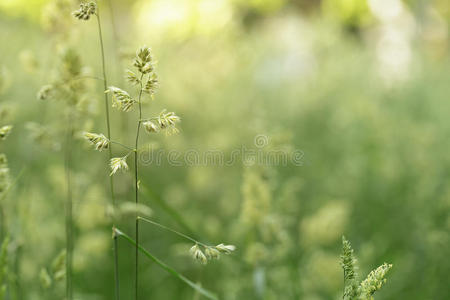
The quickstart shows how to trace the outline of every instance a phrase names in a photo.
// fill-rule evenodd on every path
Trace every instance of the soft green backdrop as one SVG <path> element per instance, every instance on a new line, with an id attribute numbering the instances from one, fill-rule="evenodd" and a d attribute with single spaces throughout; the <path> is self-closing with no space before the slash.
<path id="1" fill-rule="evenodd" d="M 358 1 L 209 0 L 99 1 L 100 5 L 106 39 L 107 66 L 111 84 L 123 86 L 123 69 L 130 64 L 130 56 L 140 44 L 151 46 L 158 61 L 157 69 L 161 82 L 160 91 L 145 110 L 156 114 L 163 107 L 182 116 L 179 136 L 144 137 L 155 149 L 185 151 L 221 150 L 228 159 L 234 149 L 258 149 L 254 144 L 255 136 L 265 135 L 270 143 L 263 150 L 303 151 L 302 166 L 256 164 L 240 158 L 229 166 L 213 164 L 178 167 L 165 163 L 141 167 L 142 202 L 153 209 L 153 219 L 208 242 L 236 244 L 238 251 L 203 267 L 188 257 L 189 243 L 157 228 L 142 225 L 142 243 L 150 251 L 188 277 L 226 299 L 340 299 L 342 291 L 342 273 L 339 265 L 340 243 L 343 233 L 352 242 L 359 260 L 361 277 L 385 261 L 395 265 L 377 299 L 449 299 L 450 253 L 450 110 L 449 1 Z M 61 47 L 74 47 L 93 76 L 102 74 L 95 22 L 75 22 L 69 13 L 77 8 L 76 1 L 1 0 L 0 5 L 0 27 L 1 107 L 10 110 L 9 117 L 0 119 L 0 125 L 14 124 L 12 135 L 0 144 L 0 150 L 8 156 L 12 179 L 22 174 L 2 206 L 5 213 L 2 225 L 11 234 L 11 287 L 7 299 L 61 299 L 64 294 L 64 280 L 45 288 L 39 275 L 43 268 L 50 270 L 53 261 L 64 247 L 64 198 L 65 192 L 61 130 L 65 129 L 64 106 L 56 101 L 37 101 L 36 92 L 51 79 Z M 106 155 L 96 152 L 80 139 L 75 145 L 75 299 L 113 299 L 113 277 Z M 141 259 L 141 299 L 200 299 L 199 295 L 152 263 Z M 94 81 L 85 111 L 87 119 L 82 129 L 105 133 L 101 85 Z M 123 299 L 133 299 L 133 247 L 120 242 L 120 268 Z M 137 112 L 130 112 L 127 116 L 113 111 L 113 135 L 128 145 L 133 141 Z M 119 202 L 134 201 L 131 174 L 117 175 Z M 30 121 L 47 127 L 48 137 L 33 140 Z M 119 225 L 124 232 L 133 233 L 133 220 L 124 218 Z M 114 23 L 108 5 L 113 4 Z"/>

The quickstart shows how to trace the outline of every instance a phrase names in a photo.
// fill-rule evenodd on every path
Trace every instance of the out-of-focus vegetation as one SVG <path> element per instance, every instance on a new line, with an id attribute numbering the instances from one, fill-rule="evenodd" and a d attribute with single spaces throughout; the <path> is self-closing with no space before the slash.
<path id="1" fill-rule="evenodd" d="M 449 49 L 450 7 L 449 1 L 351 0 L 296 1 L 274 0 L 135 0 L 101 0 L 108 72 L 111 85 L 122 85 L 124 66 L 128 66 L 136 48 L 144 43 L 151 47 L 159 62 L 157 66 L 161 84 L 155 100 L 145 108 L 156 113 L 167 106 L 182 117 L 179 136 L 147 138 L 150 149 L 165 150 L 161 164 L 149 163 L 141 169 L 141 202 L 151 208 L 153 219 L 211 244 L 227 241 L 237 246 L 235 253 L 203 266 L 188 258 L 191 244 L 156 227 L 141 225 L 141 242 L 146 249 L 200 285 L 217 293 L 220 299 L 341 299 L 344 279 L 339 264 L 341 237 L 344 233 L 357 251 L 363 277 L 385 261 L 393 264 L 387 285 L 375 295 L 377 299 L 449 299 L 450 262 L 450 159 L 448 155 L 450 127 L 450 55 Z M 79 7 L 76 0 L 1 0 L 0 5 L 0 125 L 14 125 L 8 139 L 0 141 L 0 152 L 6 155 L 9 168 L 8 182 L 12 185 L 5 198 L 0 190 L 0 240 L 10 239 L 7 245 L 6 299 L 61 299 L 64 294 L 64 214 L 65 192 L 63 144 L 66 120 L 62 102 L 36 100 L 38 90 L 54 78 L 63 50 L 70 47 L 78 53 L 85 73 L 101 77 L 99 46 L 95 24 L 75 22 L 70 13 Z M 73 145 L 73 179 L 75 231 L 74 268 L 74 299 L 114 299 L 114 290 L 107 158 L 93 152 L 80 137 Z M 141 257 L 140 299 L 198 299 L 202 296 Z M 206 164 L 183 160 L 188 152 L 222 151 L 228 160 L 241 147 L 266 153 L 303 151 L 301 164 L 261 163 L 251 156 L 237 158 L 229 165 L 214 161 Z M 76 133 L 104 127 L 103 86 L 94 80 L 85 82 L 90 91 L 76 109 L 83 115 Z M 121 295 L 124 300 L 133 298 L 134 247 L 119 242 Z M 135 114 L 126 117 L 112 111 L 113 134 L 129 145 L 134 141 Z M 133 202 L 133 179 L 127 172 L 115 178 L 119 203 Z M 132 234 L 134 219 L 124 216 L 117 226 Z M 166 161 L 170 150 L 181 153 L 176 164 Z M 264 145 L 254 142 L 263 135 Z"/>

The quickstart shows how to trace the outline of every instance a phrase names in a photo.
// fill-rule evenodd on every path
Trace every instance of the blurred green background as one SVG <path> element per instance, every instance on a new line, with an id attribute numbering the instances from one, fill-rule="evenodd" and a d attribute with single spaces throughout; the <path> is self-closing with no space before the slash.
<path id="1" fill-rule="evenodd" d="M 385 261 L 394 264 L 386 286 L 376 295 L 376 299 L 450 299 L 450 155 L 450 63 L 449 56 L 450 2 L 446 0 L 325 0 L 319 1 L 297 0 L 100 0 L 99 5 L 106 42 L 107 70 L 111 85 L 124 86 L 123 71 L 129 64 L 136 48 L 144 44 L 153 47 L 161 83 L 157 96 L 145 109 L 154 114 L 165 108 L 181 116 L 180 135 L 143 137 L 155 149 L 185 151 L 221 150 L 228 159 L 234 149 L 245 148 L 264 151 L 303 152 L 302 164 L 266 164 L 240 156 L 232 165 L 208 164 L 174 166 L 165 161 L 161 165 L 149 164 L 141 167 L 141 202 L 153 209 L 153 219 L 212 244 L 223 242 L 238 246 L 235 253 L 203 267 L 188 257 L 189 244 L 177 236 L 143 224 L 141 228 L 143 246 L 192 280 L 217 293 L 221 299 L 341 299 L 343 285 L 339 259 L 342 234 L 352 242 L 359 261 L 361 277 Z M 36 92 L 53 77 L 61 48 L 69 46 L 78 52 L 89 74 L 102 76 L 96 22 L 76 22 L 69 13 L 79 7 L 76 0 L 1 0 L 0 5 L 0 31 L 1 105 L 0 125 L 14 124 L 12 135 L 0 144 L 0 152 L 7 154 L 12 180 L 22 174 L 6 199 L 2 200 L 2 234 L 10 233 L 10 286 L 7 299 L 63 299 L 64 279 L 47 284 L 40 275 L 42 269 L 51 270 L 53 261 L 65 247 L 64 214 L 65 185 L 62 145 L 66 122 L 62 102 L 36 100 Z M 113 271 L 106 154 L 94 151 L 80 139 L 74 144 L 75 299 L 114 299 Z M 152 263 L 141 258 L 140 299 L 202 299 L 194 291 Z M 102 85 L 92 80 L 78 131 L 105 132 Z M 123 242 L 119 243 L 122 299 L 133 299 L 133 248 Z M 113 137 L 130 145 L 135 133 L 136 111 L 125 115 L 113 110 Z M 133 201 L 133 178 L 127 173 L 115 176 L 120 203 Z M 133 218 L 123 218 L 118 227 L 133 234 Z M 267 146 L 255 146 L 255 136 L 267 137 Z"/>

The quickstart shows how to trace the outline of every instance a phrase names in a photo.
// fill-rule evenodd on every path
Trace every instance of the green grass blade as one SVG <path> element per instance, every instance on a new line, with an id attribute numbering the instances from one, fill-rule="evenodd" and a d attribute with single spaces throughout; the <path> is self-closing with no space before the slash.
<path id="1" fill-rule="evenodd" d="M 115 227 L 114 229 L 115 234 L 122 237 L 134 246 L 137 246 L 139 250 L 146 256 L 152 260 L 169 273 L 176 277 L 204 296 L 210 299 L 214 300 L 218 300 L 217 296 L 191 281 L 181 274 L 154 256 L 145 249 L 141 245 L 137 245 L 135 241 L 130 237 Z"/>

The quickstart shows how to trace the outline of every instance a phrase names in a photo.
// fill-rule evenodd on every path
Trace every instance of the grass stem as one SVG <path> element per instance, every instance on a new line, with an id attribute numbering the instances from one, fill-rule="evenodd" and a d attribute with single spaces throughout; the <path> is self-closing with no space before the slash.
<path id="1" fill-rule="evenodd" d="M 137 213 L 137 209 L 136 209 L 135 230 L 136 243 L 135 252 L 135 299 L 138 300 L 138 274 L 139 250 L 137 245 L 139 244 L 139 222 Z M 139 145 L 139 140 L 141 123 L 142 115 L 142 107 L 141 100 L 143 88 L 142 83 L 143 75 L 142 73 L 140 80 L 140 88 L 138 100 L 139 110 L 139 117 L 137 127 L 135 143 L 135 149 L 138 149 Z M 139 196 L 138 187 L 139 183 L 138 174 L 138 151 L 135 151 L 134 156 L 135 178 L 135 203 L 137 208 L 139 201 Z"/>
<path id="2" fill-rule="evenodd" d="M 123 238 L 128 242 L 133 245 L 141 252 L 147 257 L 153 261 L 169 273 L 179 279 L 204 296 L 209 299 L 214 300 L 218 300 L 217 296 L 211 292 L 207 290 L 196 284 L 178 272 L 174 269 L 163 262 L 153 255 L 139 244 L 130 237 L 118 229 L 113 227 L 114 236 L 119 236 Z"/>
<path id="3" fill-rule="evenodd" d="M 73 211 L 72 213 L 73 203 L 72 184 L 71 179 L 72 157 L 73 128 L 72 125 L 73 121 L 71 117 L 71 112 L 69 111 L 67 134 L 66 140 L 65 151 L 65 161 L 66 187 L 67 191 L 66 200 L 65 226 L 66 234 L 66 300 L 72 300 L 72 296 L 73 292 L 72 287 L 73 277 L 72 279 L 73 251 Z"/>
<path id="4" fill-rule="evenodd" d="M 100 16 L 100 13 L 97 4 L 97 13 L 96 13 L 98 28 L 99 39 L 100 43 L 102 64 L 103 81 L 104 91 L 106 91 L 108 85 L 107 81 L 105 61 L 105 56 L 102 31 Z M 117 238 L 114 238 L 113 246 L 114 248 L 114 269 L 115 291 L 115 299 L 118 300 L 120 299 L 120 283 L 119 278 L 118 253 L 118 249 Z M 108 94 L 104 92 L 105 108 L 106 121 L 107 131 L 107 136 L 110 141 L 111 139 L 111 133 L 110 118 L 109 107 Z M 110 183 L 110 191 L 112 202 L 113 207 L 117 206 L 116 205 L 114 190 L 114 181 L 112 176 L 108 176 Z M 112 159 L 112 147 L 108 147 L 109 161 Z"/>
<path id="5" fill-rule="evenodd" d="M 201 245 L 205 247 L 209 247 L 209 246 L 205 244 L 200 242 L 193 238 L 187 235 L 177 231 L 159 223 L 143 217 L 141 217 L 139 215 L 138 220 L 141 220 L 145 222 L 156 226 L 171 232 L 182 237 L 191 241 L 197 244 Z"/>

